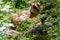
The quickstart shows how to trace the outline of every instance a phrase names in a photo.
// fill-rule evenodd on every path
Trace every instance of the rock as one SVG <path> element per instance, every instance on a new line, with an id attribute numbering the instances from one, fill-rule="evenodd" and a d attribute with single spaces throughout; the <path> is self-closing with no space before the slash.
<path id="1" fill-rule="evenodd" d="M 8 36 L 12 36 L 10 37 L 17 38 L 15 37 L 19 36 L 19 32 L 15 30 L 9 30 L 4 33 Z"/>
<path id="2" fill-rule="evenodd" d="M 13 23 L 3 23 L 3 26 L 6 27 L 15 27 Z"/>
<path id="3" fill-rule="evenodd" d="M 46 35 L 47 34 L 47 30 L 44 28 L 40 27 L 40 25 L 36 25 L 35 27 L 31 28 L 27 34 L 27 37 L 31 37 L 33 35 Z"/>
<path id="4" fill-rule="evenodd" d="M 0 32 L 4 31 L 6 28 L 7 27 L 0 27 Z"/>
<path id="5" fill-rule="evenodd" d="M 52 23 L 48 22 L 43 23 L 47 25 L 52 25 Z"/>

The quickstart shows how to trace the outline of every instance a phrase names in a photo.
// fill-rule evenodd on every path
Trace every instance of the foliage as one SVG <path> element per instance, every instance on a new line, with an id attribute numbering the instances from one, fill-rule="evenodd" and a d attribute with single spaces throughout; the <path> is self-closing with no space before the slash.
<path id="1" fill-rule="evenodd" d="M 48 31 L 48 37 L 47 38 L 48 40 L 60 40 L 60 0 L 0 0 L 0 27 L 3 27 L 3 25 L 5 25 L 4 23 L 12 23 L 12 18 L 11 15 L 13 15 L 16 11 L 21 9 L 24 10 L 24 9 L 29 9 L 29 3 L 33 3 L 33 2 L 41 2 L 40 12 L 43 12 L 43 10 L 45 8 L 45 6 L 47 6 L 49 3 L 56 4 L 56 7 L 49 10 L 46 10 L 45 13 L 39 16 L 38 16 L 39 19 L 43 19 L 46 18 L 45 23 L 42 26 L 46 28 L 47 31 Z M 26 34 L 32 27 L 36 25 L 36 23 L 32 21 L 32 19 L 29 20 L 26 22 L 26 21 L 22 23 L 22 25 L 17 25 L 18 28 L 17 29 L 20 33 L 19 37 L 16 39 L 15 38 L 10 38 L 10 37 L 8 37 L 6 35 L 4 36 L 4 34 L 0 34 L 1 37 L 0 40 L 33 40 L 36 37 L 26 38 Z M 6 28 L 8 24 L 6 25 Z M 19 26 L 19 27 L 18 26 Z M 3 36 L 4 36 L 4 37 Z"/>

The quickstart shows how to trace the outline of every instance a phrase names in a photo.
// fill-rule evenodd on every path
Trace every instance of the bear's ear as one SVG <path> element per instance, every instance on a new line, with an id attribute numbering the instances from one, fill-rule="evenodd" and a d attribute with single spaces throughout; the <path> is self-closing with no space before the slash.
<path id="1" fill-rule="evenodd" d="M 33 7 L 34 3 L 29 3 L 31 7 L 32 5 Z"/>
<path id="2" fill-rule="evenodd" d="M 30 4 L 31 7 L 32 5 L 32 3 L 28 3 Z"/>
<path id="3" fill-rule="evenodd" d="M 40 1 L 39 3 L 38 1 L 37 6 L 40 7 L 41 5 Z"/>

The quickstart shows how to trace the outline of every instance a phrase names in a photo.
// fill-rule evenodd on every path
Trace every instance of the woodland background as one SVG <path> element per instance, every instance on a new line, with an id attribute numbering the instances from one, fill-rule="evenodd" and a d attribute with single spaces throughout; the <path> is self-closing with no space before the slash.
<path id="1" fill-rule="evenodd" d="M 0 0 L 0 27 L 7 27 L 5 28 L 9 29 L 9 24 L 11 24 L 12 20 L 12 19 L 11 15 L 15 13 L 16 11 L 21 10 L 25 10 L 29 9 L 29 3 L 32 2 L 32 3 L 35 2 L 41 2 L 42 3 L 40 8 L 40 12 L 42 12 L 43 8 L 50 3 L 56 4 L 56 7 L 50 10 L 46 10 L 45 13 L 46 14 L 48 14 L 48 16 L 43 15 L 39 16 L 39 18 L 43 18 L 42 19 L 46 17 L 47 17 L 46 20 L 49 21 L 44 24 L 46 25 L 43 25 L 46 29 L 48 32 L 49 37 L 47 37 L 47 40 L 60 40 L 60 0 Z M 20 26 L 22 27 L 17 30 L 20 30 L 20 34 L 22 34 L 16 39 L 11 37 L 7 37 L 7 36 L 1 33 L 0 34 L 0 40 L 34 40 L 34 37 L 30 38 L 26 38 L 25 35 L 22 35 L 27 33 L 25 32 L 29 32 L 26 30 L 30 30 L 28 29 L 35 25 L 35 23 L 31 20 L 27 22 L 25 22 Z M 28 23 L 29 23 L 29 24 L 28 25 Z"/>

